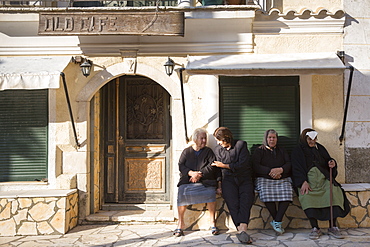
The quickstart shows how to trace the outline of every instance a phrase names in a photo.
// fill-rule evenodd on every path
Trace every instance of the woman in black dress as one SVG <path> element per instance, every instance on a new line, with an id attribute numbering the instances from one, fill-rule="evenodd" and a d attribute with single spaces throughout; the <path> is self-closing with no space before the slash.
<path id="1" fill-rule="evenodd" d="M 180 177 L 177 202 L 179 219 L 177 228 L 173 233 L 177 238 L 184 235 L 183 231 L 185 227 L 184 216 L 187 206 L 190 205 L 202 203 L 207 203 L 207 207 L 210 213 L 210 227 L 213 235 L 219 235 L 219 230 L 216 225 L 215 215 L 216 211 L 216 189 L 221 186 L 221 172 L 219 168 L 212 166 L 215 159 L 215 155 L 210 147 L 206 147 L 207 139 L 207 133 L 205 129 L 199 128 L 194 131 L 193 136 L 194 145 L 184 149 L 180 157 L 179 162 Z"/>
<path id="2" fill-rule="evenodd" d="M 317 142 L 317 137 L 318 133 L 313 129 L 308 128 L 303 130 L 300 136 L 300 144 L 292 151 L 292 167 L 294 184 L 298 189 L 299 198 L 302 208 L 310 222 L 312 229 L 309 235 L 310 239 L 318 239 L 322 234 L 318 224 L 318 220 L 325 221 L 329 221 L 329 225 L 328 234 L 336 238 L 344 238 L 337 226 L 336 221 L 337 217 L 345 217 L 348 213 L 350 209 L 349 204 L 344 191 L 339 183 L 334 179 L 337 175 L 337 163 L 329 154 L 325 147 Z M 332 193 L 333 222 L 331 222 L 330 209 L 330 169 L 332 169 L 333 182 Z"/>
<path id="3" fill-rule="evenodd" d="M 270 223 L 277 234 L 284 234 L 284 229 L 282 226 L 282 219 L 289 205 L 289 203 L 293 201 L 293 192 L 291 174 L 291 164 L 289 156 L 285 149 L 277 145 L 278 139 L 278 134 L 274 129 L 270 129 L 265 132 L 263 144 L 255 150 L 252 158 L 256 181 L 256 189 L 259 194 L 260 200 L 265 203 L 266 207 L 271 215 L 273 219 Z"/>
<path id="4" fill-rule="evenodd" d="M 253 243 L 250 237 L 247 233 L 247 229 L 250 217 L 250 211 L 254 201 L 254 191 L 252 179 L 252 169 L 249 160 L 249 153 L 246 142 L 241 140 L 234 140 L 231 131 L 225 127 L 220 127 L 215 130 L 214 135 L 219 145 L 215 147 L 214 152 L 216 156 L 216 160 L 213 165 L 221 168 L 222 172 L 222 193 L 234 223 L 238 231 L 237 237 L 240 242 L 245 243 Z"/>

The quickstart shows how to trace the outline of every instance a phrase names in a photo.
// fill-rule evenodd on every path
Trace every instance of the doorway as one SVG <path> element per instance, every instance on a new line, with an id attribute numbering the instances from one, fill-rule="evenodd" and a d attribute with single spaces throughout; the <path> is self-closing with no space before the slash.
<path id="1" fill-rule="evenodd" d="M 170 198 L 170 166 L 169 162 L 170 158 L 171 123 L 170 116 L 170 97 L 167 91 L 157 83 L 149 78 L 138 76 L 122 76 L 107 83 L 101 90 L 101 112 L 102 126 L 101 133 L 104 162 L 104 203 L 146 204 L 151 203 L 170 203 Z"/>

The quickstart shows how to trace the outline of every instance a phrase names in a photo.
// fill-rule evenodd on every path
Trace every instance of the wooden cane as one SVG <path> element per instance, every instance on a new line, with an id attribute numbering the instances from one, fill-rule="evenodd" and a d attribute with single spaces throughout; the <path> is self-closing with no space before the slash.
<path id="1" fill-rule="evenodd" d="M 330 222 L 331 226 L 329 227 L 333 228 L 333 189 L 332 185 L 333 187 L 332 178 L 332 169 L 330 166 L 330 216 L 331 224 Z"/>

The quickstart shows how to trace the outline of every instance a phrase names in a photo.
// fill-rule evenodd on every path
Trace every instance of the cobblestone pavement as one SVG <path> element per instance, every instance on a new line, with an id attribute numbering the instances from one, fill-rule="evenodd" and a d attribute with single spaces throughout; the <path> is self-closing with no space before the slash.
<path id="1" fill-rule="evenodd" d="M 23 247 L 50 246 L 89 246 L 93 247 L 104 246 L 178 246 L 195 246 L 199 247 L 208 246 L 218 246 L 222 247 L 243 246 L 237 239 L 235 235 L 236 231 L 221 231 L 221 235 L 213 236 L 210 231 L 185 231 L 185 236 L 176 238 L 172 236 L 172 232 L 177 225 L 171 224 L 158 223 L 146 225 L 141 224 L 93 225 L 80 225 L 63 235 L 0 237 L 0 246 L 19 246 Z M 249 233 L 254 241 L 250 246 L 275 246 L 300 247 L 333 246 L 348 247 L 352 246 L 359 247 L 366 247 L 370 246 L 370 228 L 357 228 L 353 229 L 342 229 L 343 234 L 345 235 L 345 239 L 336 239 L 328 235 L 321 236 L 319 240 L 312 241 L 308 237 L 310 229 L 286 229 L 286 233 L 281 236 L 276 236 L 272 230 L 250 230 Z M 326 232 L 326 228 L 322 231 Z"/>

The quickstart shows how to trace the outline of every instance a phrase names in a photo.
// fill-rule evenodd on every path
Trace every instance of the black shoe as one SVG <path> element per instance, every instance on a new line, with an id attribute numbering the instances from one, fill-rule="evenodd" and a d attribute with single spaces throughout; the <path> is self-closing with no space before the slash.
<path id="1" fill-rule="evenodd" d="M 174 233 L 172 234 L 176 237 L 184 236 L 184 233 L 182 229 L 175 229 Z"/>
<path id="2" fill-rule="evenodd" d="M 236 234 L 236 235 L 238 239 L 241 243 L 249 244 L 253 242 L 252 241 L 249 235 L 244 231 L 243 231 L 240 233 Z"/>

